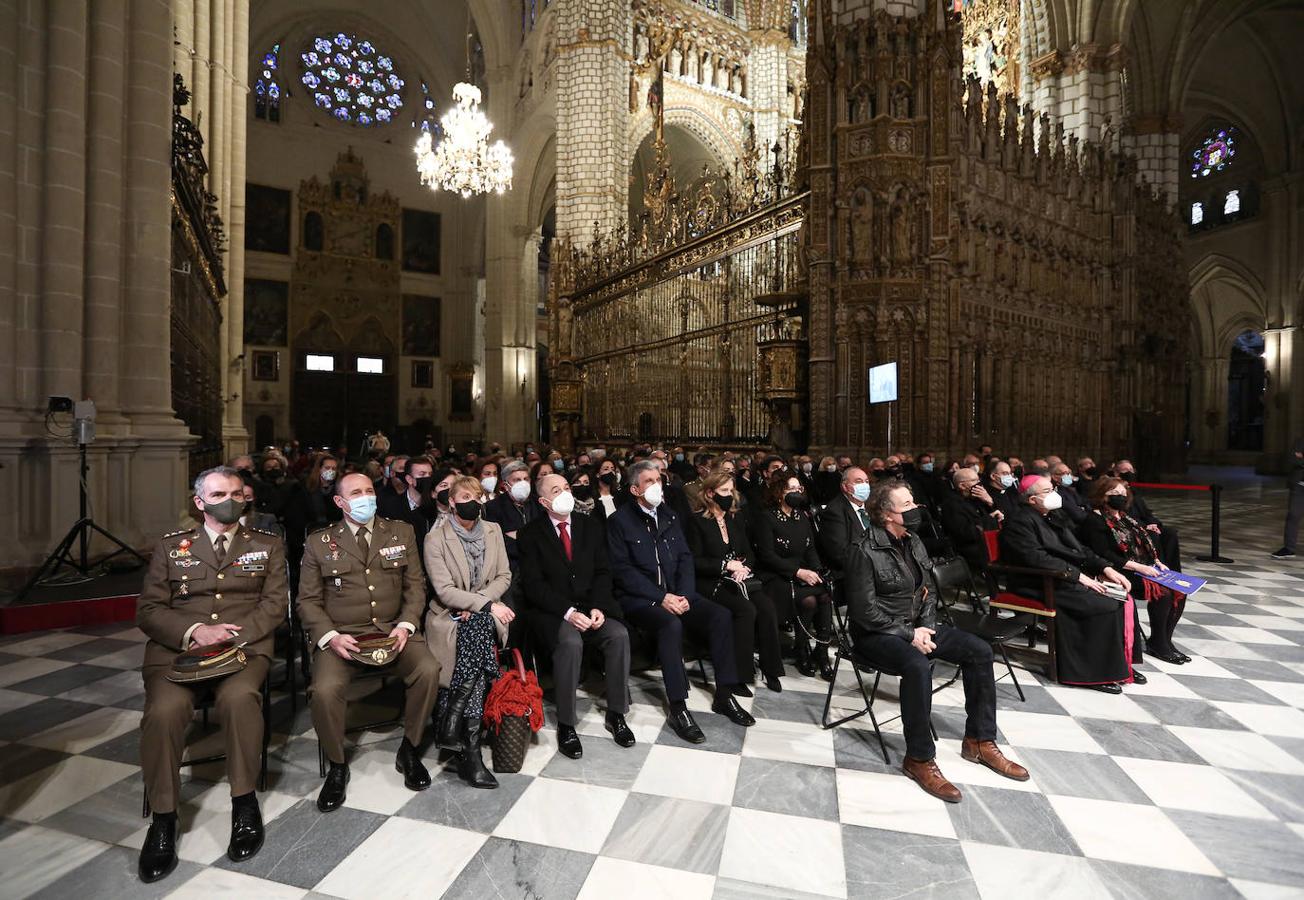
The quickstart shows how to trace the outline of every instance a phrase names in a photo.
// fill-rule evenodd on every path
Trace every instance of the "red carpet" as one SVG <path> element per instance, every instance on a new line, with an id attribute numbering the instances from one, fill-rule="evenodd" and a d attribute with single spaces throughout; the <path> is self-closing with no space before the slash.
<path id="1" fill-rule="evenodd" d="M 0 607 L 0 634 L 10 635 L 34 631 L 115 623 L 131 623 L 134 619 L 138 594 L 125 595 L 90 599 L 37 603 L 4 607 Z"/>

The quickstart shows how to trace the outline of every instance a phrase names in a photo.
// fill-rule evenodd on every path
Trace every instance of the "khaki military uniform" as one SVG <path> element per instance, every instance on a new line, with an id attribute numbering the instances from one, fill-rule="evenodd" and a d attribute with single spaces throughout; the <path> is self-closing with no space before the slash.
<path id="1" fill-rule="evenodd" d="M 332 631 L 355 636 L 373 632 L 390 633 L 400 622 L 418 628 L 426 600 L 425 583 L 416 539 L 410 524 L 377 516 L 368 525 L 368 551 L 364 553 L 346 521 L 312 533 L 306 541 L 301 570 L 298 600 L 300 618 L 314 647 L 311 706 L 314 726 L 328 759 L 343 764 L 347 688 L 356 675 L 376 671 L 369 666 L 343 659 L 321 641 Z M 437 697 L 440 669 L 438 661 L 426 651 L 421 633 L 412 633 L 402 654 L 385 669 L 406 684 L 404 724 L 406 738 L 418 746 Z"/>
<path id="2" fill-rule="evenodd" d="M 157 812 L 175 812 L 180 784 L 179 768 L 196 698 L 211 690 L 223 729 L 231 794 L 237 796 L 254 791 L 260 765 L 263 731 L 261 688 L 269 667 L 275 629 L 287 619 L 288 585 L 283 541 L 273 534 L 239 526 L 228 532 L 227 554 L 220 561 L 203 525 L 164 536 L 155 548 L 137 605 L 137 624 L 148 637 L 142 670 L 146 699 L 142 721 L 141 762 L 150 806 Z M 246 642 L 247 668 L 223 679 L 192 685 L 177 684 L 165 678 L 176 656 L 187 648 L 189 632 L 199 625 L 231 624 L 242 626 L 237 640 Z"/>

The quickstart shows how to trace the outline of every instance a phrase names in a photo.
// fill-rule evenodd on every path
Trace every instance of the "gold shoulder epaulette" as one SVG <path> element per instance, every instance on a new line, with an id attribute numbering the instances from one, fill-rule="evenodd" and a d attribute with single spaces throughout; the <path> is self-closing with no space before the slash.
<path id="1" fill-rule="evenodd" d="M 189 535 L 195 532 L 195 528 L 189 528 L 176 531 L 163 535 L 162 539 L 164 540 L 183 535 Z"/>

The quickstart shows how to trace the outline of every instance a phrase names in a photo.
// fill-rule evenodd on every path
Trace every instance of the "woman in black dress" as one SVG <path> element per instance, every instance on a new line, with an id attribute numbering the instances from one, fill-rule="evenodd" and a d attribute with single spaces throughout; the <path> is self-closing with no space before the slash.
<path id="1" fill-rule="evenodd" d="M 796 617 L 795 652 L 798 670 L 809 677 L 817 672 L 826 680 L 832 680 L 833 670 L 826 651 L 832 636 L 832 599 L 829 586 L 819 573 L 821 563 L 817 552 L 813 524 L 809 513 L 810 501 L 799 479 L 790 473 L 780 471 L 772 477 L 765 494 L 766 508 L 756 519 L 756 531 L 753 542 L 762 579 L 777 609 L 792 609 Z"/>
<path id="2" fill-rule="evenodd" d="M 755 679 L 755 651 L 759 651 L 761 671 L 768 689 L 777 692 L 781 690 L 780 678 L 784 673 L 781 655 L 777 616 L 773 600 L 754 576 L 756 562 L 746 528 L 746 517 L 737 512 L 733 476 L 724 471 L 716 471 L 702 479 L 694 512 L 685 524 L 686 536 L 695 561 L 698 593 L 730 609 L 733 614 L 735 650 L 740 684 L 747 686 Z"/>
<path id="3" fill-rule="evenodd" d="M 1079 527 L 1082 540 L 1094 553 L 1105 559 L 1131 582 L 1133 600 L 1145 602 L 1151 631 L 1145 645 L 1145 652 L 1170 664 L 1181 664 L 1191 661 L 1189 657 L 1177 650 L 1172 643 L 1172 635 L 1184 608 L 1186 595 L 1147 580 L 1141 576 L 1157 577 L 1164 567 L 1147 529 L 1129 514 L 1132 498 L 1130 486 L 1124 481 L 1110 476 L 1096 478 L 1089 496 L 1093 511 Z M 1140 654 L 1134 650 L 1133 663 L 1140 662 Z"/>

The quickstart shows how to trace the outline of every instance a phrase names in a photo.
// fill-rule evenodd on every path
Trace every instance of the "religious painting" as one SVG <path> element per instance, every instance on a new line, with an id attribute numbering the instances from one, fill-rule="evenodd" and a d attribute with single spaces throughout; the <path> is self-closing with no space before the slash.
<path id="1" fill-rule="evenodd" d="M 434 370 L 434 362 L 427 360 L 416 360 L 411 363 L 411 388 L 432 388 L 434 384 L 433 374 Z"/>
<path id="2" fill-rule="evenodd" d="M 440 274 L 440 214 L 425 211 L 404 208 L 402 214 L 402 236 L 403 270 L 431 274 Z"/>
<path id="3" fill-rule="evenodd" d="M 260 279 L 245 279 L 244 341 L 245 345 L 282 346 L 287 345 L 288 283 L 283 281 Z"/>
<path id="4" fill-rule="evenodd" d="M 253 381 L 277 381 L 279 377 L 279 351 L 252 351 L 251 376 Z"/>
<path id="5" fill-rule="evenodd" d="M 290 217 L 291 193 L 287 190 L 250 183 L 246 185 L 246 209 L 245 250 L 283 254 L 288 254 L 290 245 Z"/>
<path id="6" fill-rule="evenodd" d="M 440 298 L 431 296 L 404 294 L 402 298 L 403 354 L 410 356 L 429 356 L 438 357 L 440 353 Z"/>

